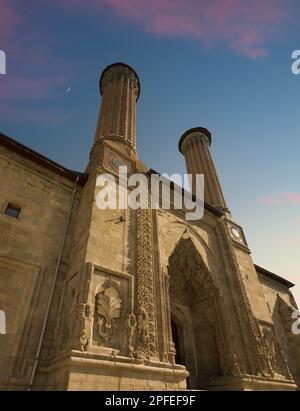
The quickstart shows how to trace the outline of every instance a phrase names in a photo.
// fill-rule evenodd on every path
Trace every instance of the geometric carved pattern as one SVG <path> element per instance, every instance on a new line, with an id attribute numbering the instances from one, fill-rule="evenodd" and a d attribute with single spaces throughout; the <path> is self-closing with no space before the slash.
<path id="1" fill-rule="evenodd" d="M 289 379 L 292 379 L 287 363 L 285 355 L 281 349 L 280 344 L 276 336 L 272 325 L 261 322 L 259 324 L 261 337 L 258 342 L 259 350 L 260 353 L 262 370 L 264 375 L 269 375 L 273 377 L 277 374 L 282 375 Z"/>
<path id="2" fill-rule="evenodd" d="M 137 356 L 144 358 L 157 357 L 157 351 L 155 321 L 154 283 L 153 263 L 152 254 L 152 216 L 150 208 L 137 208 L 137 278 L 136 282 L 137 302 L 138 307 L 137 311 L 138 343 Z"/>

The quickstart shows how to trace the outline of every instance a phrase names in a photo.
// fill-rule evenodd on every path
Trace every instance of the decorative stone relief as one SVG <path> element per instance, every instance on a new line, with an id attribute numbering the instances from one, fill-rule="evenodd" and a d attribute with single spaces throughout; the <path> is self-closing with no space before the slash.
<path id="1" fill-rule="evenodd" d="M 87 351 L 87 347 L 89 342 L 89 338 L 88 340 L 86 333 L 86 330 L 82 330 L 80 337 L 80 343 L 82 352 L 83 351 Z"/>
<path id="2" fill-rule="evenodd" d="M 263 323 L 259 323 L 261 337 L 257 339 L 257 344 L 259 348 L 260 359 L 261 363 L 261 368 L 263 375 L 269 375 L 273 377 L 277 375 L 283 375 L 288 379 L 292 379 L 288 366 L 286 357 L 280 346 L 280 344 L 274 332 L 272 325 L 267 324 Z"/>
<path id="3" fill-rule="evenodd" d="M 119 293 L 115 287 L 111 286 L 105 289 L 104 289 L 96 295 L 96 299 L 95 308 L 96 312 L 98 329 L 99 336 L 107 342 L 111 341 L 114 330 L 113 328 L 114 322 L 116 319 L 120 318 L 121 312 L 122 301 L 120 297 Z"/>
<path id="4" fill-rule="evenodd" d="M 106 355 L 110 354 L 113 349 L 115 353 L 124 356 L 130 356 L 136 341 L 135 334 L 135 323 L 133 315 L 136 314 L 133 310 L 133 277 L 125 273 L 109 270 L 103 267 L 95 266 L 94 273 L 92 280 L 92 285 L 90 288 L 89 301 L 91 301 L 91 308 L 93 315 L 90 340 L 90 350 Z"/>
<path id="5" fill-rule="evenodd" d="M 149 317 L 147 312 L 145 308 L 141 306 L 140 306 L 138 310 L 137 323 L 137 341 L 138 345 L 137 352 L 137 357 L 139 358 L 143 358 L 144 356 L 144 348 L 149 346 L 150 342 L 149 333 Z"/>
<path id="6" fill-rule="evenodd" d="M 177 301 L 181 303 L 187 305 L 194 301 L 202 296 L 207 297 L 217 295 L 217 288 L 207 270 L 207 269 L 188 232 L 184 232 L 181 238 L 169 260 L 169 264 L 172 265 L 172 280 L 170 283 L 170 294 L 176 297 Z"/>
<path id="7" fill-rule="evenodd" d="M 238 362 L 238 358 L 236 352 L 234 351 L 228 363 L 228 365 L 225 370 L 224 375 L 239 375 L 241 374 L 241 370 L 240 366 Z"/>
<path id="8" fill-rule="evenodd" d="M 175 333 L 175 340 L 179 348 L 179 358 L 184 359 L 184 363 L 191 372 L 190 380 L 197 384 L 203 384 L 211 379 L 219 377 L 224 374 L 224 367 L 220 356 L 225 353 L 224 333 L 219 321 L 220 302 L 218 289 L 194 242 L 186 230 L 169 258 L 168 276 L 165 275 L 165 289 L 170 291 L 170 304 L 173 319 L 177 319 L 181 329 L 180 333 Z M 171 359 L 174 352 L 173 338 L 169 337 L 169 358 Z"/>
<path id="9" fill-rule="evenodd" d="M 127 324 L 128 340 L 127 345 L 128 343 L 128 354 L 131 359 L 133 359 L 135 355 L 135 351 L 133 343 L 134 334 L 137 326 L 137 323 L 136 316 L 132 313 L 127 315 Z"/>
<path id="10" fill-rule="evenodd" d="M 157 357 L 156 327 L 155 320 L 154 280 L 152 250 L 152 216 L 150 208 L 139 208 L 137 211 L 137 276 L 136 283 L 137 305 L 138 339 L 138 344 L 137 355 L 141 358 Z M 141 203 L 141 207 L 146 206 Z"/>
<path id="11" fill-rule="evenodd" d="M 69 332 L 71 344 L 71 347 L 77 349 L 84 351 L 87 351 L 87 349 L 89 342 L 88 334 L 87 330 L 90 330 L 91 324 L 91 312 L 89 304 L 83 303 L 74 302 L 73 307 L 71 311 L 71 319 L 69 327 Z"/>

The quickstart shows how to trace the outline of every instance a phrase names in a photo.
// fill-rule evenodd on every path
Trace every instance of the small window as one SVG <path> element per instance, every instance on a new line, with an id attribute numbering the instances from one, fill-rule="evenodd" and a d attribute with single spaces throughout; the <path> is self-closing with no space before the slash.
<path id="1" fill-rule="evenodd" d="M 16 220 L 19 216 L 21 211 L 21 207 L 14 205 L 10 203 L 9 202 L 6 208 L 5 213 L 5 214 L 13 218 L 16 218 Z"/>

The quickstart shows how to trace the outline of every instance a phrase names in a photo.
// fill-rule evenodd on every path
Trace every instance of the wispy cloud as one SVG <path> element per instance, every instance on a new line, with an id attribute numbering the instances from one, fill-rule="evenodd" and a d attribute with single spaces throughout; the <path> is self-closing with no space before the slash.
<path id="1" fill-rule="evenodd" d="M 262 196 L 257 199 L 258 204 L 272 205 L 286 203 L 290 203 L 299 204 L 300 206 L 300 194 L 292 193 L 283 193 L 278 195 L 270 196 Z"/>
<path id="2" fill-rule="evenodd" d="M 35 111 L 24 105 L 21 111 L 19 103 L 23 101 L 34 101 L 39 102 L 62 95 L 70 81 L 70 77 L 66 68 L 68 63 L 57 59 L 46 44 L 49 37 L 49 32 L 37 33 L 30 19 L 30 14 L 20 14 L 14 0 L 0 0 L 0 49 L 4 50 L 6 54 L 7 66 L 7 74 L 4 76 L 0 76 L 0 102 L 1 114 L 7 119 L 15 119 L 26 121 L 52 123 L 66 120 L 69 115 L 51 114 L 42 111 L 42 105 Z"/>
<path id="3" fill-rule="evenodd" d="M 66 65 L 61 61 L 55 65 L 55 56 L 44 47 L 46 34 L 42 33 L 36 34 L 31 26 L 30 20 L 20 17 L 13 3 L 6 0 L 0 0 L 0 47 L 6 54 L 7 74 L 0 77 L 0 101 L 20 100 L 44 99 L 52 95 L 57 88 L 67 83 L 68 77 L 64 69 Z M 39 37 L 42 41 L 34 41 L 35 37 Z"/>
<path id="4" fill-rule="evenodd" d="M 20 75 L 8 75 L 4 78 L 1 79 L 1 85 L 0 100 L 4 100 L 7 102 L 10 100 L 23 100 L 44 99 L 51 96 L 59 88 L 63 91 L 63 85 L 67 83 L 68 76 L 62 74 L 52 75 L 48 73 L 47 77 L 46 79 L 41 76 L 28 76 L 28 77 Z"/>
<path id="5" fill-rule="evenodd" d="M 289 21 L 293 14 L 290 8 L 290 0 L 285 1 L 279 0 L 156 0 L 88 0 L 83 1 L 77 0 L 61 0 L 60 5 L 67 7 L 74 12 L 74 10 L 100 12 L 106 7 L 110 8 L 121 18 L 141 28 L 148 33 L 163 36 L 185 37 L 194 39 L 205 46 L 225 46 L 250 58 L 265 57 L 268 53 L 268 45 L 281 35 L 285 24 Z"/>
<path id="6" fill-rule="evenodd" d="M 192 39 L 207 47 L 218 47 L 227 48 L 251 58 L 257 58 L 267 55 L 269 46 L 276 38 L 281 36 L 292 16 L 290 5 L 295 0 L 158 0 L 61 0 L 57 3 L 50 0 L 44 0 L 42 11 L 44 18 L 48 10 L 56 10 L 57 14 L 71 14 L 75 13 L 80 16 L 83 12 L 94 17 L 103 17 L 103 11 L 109 11 L 127 24 L 137 27 L 152 35 Z M 66 88 L 70 82 L 66 73 L 71 72 L 75 65 L 70 60 L 57 61 L 55 37 L 50 33 L 36 28 L 28 11 L 21 13 L 17 0 L 0 0 L 0 47 L 7 53 L 7 76 L 0 77 L 0 101 L 8 103 L 14 101 L 51 98 L 55 93 Z M 11 111 L 18 115 L 13 106 Z"/>
<path id="7" fill-rule="evenodd" d="M 0 38 L 1 42 L 3 42 L 5 38 L 13 34 L 14 31 L 17 26 L 21 21 L 22 19 L 18 12 L 14 9 L 12 8 L 10 3 L 9 0 L 0 0 Z"/>
<path id="8" fill-rule="evenodd" d="M 65 112 L 61 109 L 54 107 L 45 111 L 43 108 L 37 108 L 35 107 L 24 105 L 21 101 L 20 104 L 14 105 L 7 104 L 0 100 L 0 113 L 4 116 L 6 120 L 13 121 L 17 119 L 23 123 L 40 123 L 50 125 L 50 126 L 58 124 L 64 123 L 71 120 L 77 113 L 71 112 Z"/>
<path id="9" fill-rule="evenodd" d="M 45 0 L 45 11 L 46 6 L 70 13 L 88 13 L 94 16 L 103 14 L 103 10 L 110 10 L 117 16 L 130 24 L 134 25 L 153 35 L 191 38 L 208 47 L 214 46 L 227 47 L 251 58 L 264 57 L 268 52 L 268 45 L 280 34 L 291 17 L 290 0 L 172 0 L 65 0 L 55 3 L 49 0 Z M 52 65 L 47 63 L 49 52 L 44 46 L 45 41 L 33 41 L 36 37 L 47 36 L 46 33 L 36 33 L 30 18 L 30 14 L 21 14 L 14 1 L 10 0 L 0 0 L 0 48 L 7 47 L 8 70 L 12 80 L 17 85 L 8 87 L 2 80 L 2 98 L 8 98 L 11 89 L 11 98 L 16 96 L 16 88 L 20 88 L 17 98 L 22 96 L 27 97 L 31 84 L 33 88 L 32 96 L 39 93 L 39 89 L 43 89 L 44 96 L 48 95 L 45 89 L 52 92 L 57 80 L 49 68 L 54 66 L 52 59 Z M 9 65 L 14 58 L 15 66 L 22 67 L 17 77 L 13 78 Z M 32 70 L 26 71 L 26 67 L 41 67 L 37 73 Z M 62 67 L 61 61 L 56 67 Z M 24 85 L 19 86 L 24 78 Z"/>

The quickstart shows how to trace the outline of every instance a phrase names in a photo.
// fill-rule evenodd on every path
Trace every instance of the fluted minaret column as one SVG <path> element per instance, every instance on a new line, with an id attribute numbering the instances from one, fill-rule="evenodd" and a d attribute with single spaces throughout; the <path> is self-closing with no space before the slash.
<path id="1" fill-rule="evenodd" d="M 182 136 L 179 142 L 179 150 L 184 156 L 188 173 L 193 175 L 198 174 L 204 174 L 204 200 L 211 205 L 227 210 L 226 204 L 215 166 L 210 152 L 211 138 L 211 134 L 207 129 L 200 127 L 193 128 L 185 132 Z M 193 180 L 192 192 L 196 194 L 195 185 L 195 177 Z"/>
<path id="2" fill-rule="evenodd" d="M 100 92 L 102 96 L 102 100 L 95 136 L 95 142 L 105 138 L 116 139 L 125 142 L 135 151 L 136 147 L 136 102 L 139 96 L 140 90 L 140 84 L 139 79 L 135 71 L 129 66 L 123 63 L 115 63 L 107 67 L 103 72 L 100 79 Z"/>

